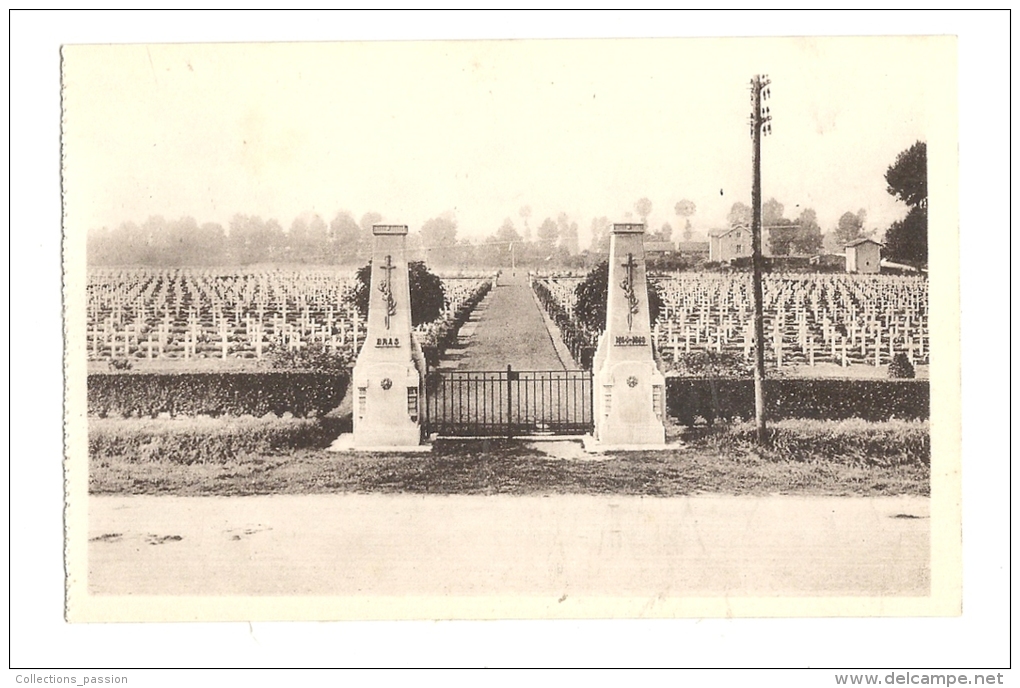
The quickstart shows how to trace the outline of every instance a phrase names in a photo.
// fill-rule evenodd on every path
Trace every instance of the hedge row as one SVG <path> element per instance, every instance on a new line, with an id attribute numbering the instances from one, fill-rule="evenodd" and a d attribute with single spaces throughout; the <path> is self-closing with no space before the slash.
<path id="1" fill-rule="evenodd" d="M 93 373 L 88 375 L 88 413 L 95 416 L 156 417 L 164 413 L 173 416 L 263 416 L 268 414 L 281 415 L 288 412 L 297 417 L 321 415 L 337 407 L 344 398 L 351 376 L 344 372 L 272 371 L 267 372 L 177 373 Z"/>
<path id="2" fill-rule="evenodd" d="M 420 342 L 423 354 L 429 366 L 437 366 L 442 355 L 448 347 L 455 343 L 460 329 L 467 321 L 475 308 L 491 289 L 492 281 L 485 281 L 466 299 L 459 305 L 451 318 L 437 324 L 433 331 Z"/>
<path id="3" fill-rule="evenodd" d="M 552 294 L 545 284 L 536 280 L 532 284 L 534 290 L 544 309 L 560 330 L 561 338 L 576 363 L 585 369 L 590 370 L 596 349 L 598 335 L 590 332 L 576 322 L 569 313 Z"/>
<path id="4" fill-rule="evenodd" d="M 927 380 L 777 378 L 765 381 L 767 418 L 774 420 L 793 418 L 838 420 L 856 418 L 871 421 L 895 419 L 927 419 L 929 415 L 929 386 Z M 669 414 L 685 425 L 692 425 L 698 416 L 711 423 L 717 418 L 729 420 L 754 418 L 754 384 L 752 379 L 714 379 L 667 377 L 667 406 Z"/>
<path id="5" fill-rule="evenodd" d="M 295 449 L 328 447 L 342 430 L 338 419 L 224 418 L 214 419 L 188 418 L 171 420 L 133 419 L 94 419 L 89 425 L 89 454 L 98 467 L 104 462 L 118 458 L 129 463 L 165 462 L 179 464 L 210 463 L 220 464 L 250 456 L 289 454 Z"/>

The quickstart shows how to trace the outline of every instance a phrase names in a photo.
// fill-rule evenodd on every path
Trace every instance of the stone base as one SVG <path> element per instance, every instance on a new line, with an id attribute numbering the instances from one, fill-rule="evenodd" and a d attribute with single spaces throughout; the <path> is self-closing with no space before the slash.
<path id="1" fill-rule="evenodd" d="M 351 433 L 344 433 L 331 444 L 327 451 L 342 453 L 343 452 L 389 453 L 397 454 L 400 453 L 428 453 L 432 451 L 432 444 L 419 444 L 400 446 L 355 446 L 354 441 L 354 435 Z"/>
<path id="2" fill-rule="evenodd" d="M 585 435 L 582 439 L 582 444 L 586 452 L 593 453 L 628 451 L 663 451 L 680 449 L 680 443 L 642 444 L 610 444 L 602 443 L 591 435 Z"/>

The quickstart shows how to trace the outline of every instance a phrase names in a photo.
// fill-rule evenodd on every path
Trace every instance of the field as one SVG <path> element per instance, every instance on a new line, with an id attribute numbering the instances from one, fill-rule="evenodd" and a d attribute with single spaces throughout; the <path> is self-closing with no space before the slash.
<path id="1" fill-rule="evenodd" d="M 919 373 L 926 372 L 930 355 L 928 323 L 928 286 L 926 278 L 887 275 L 771 274 L 763 279 L 765 335 L 767 365 L 775 370 L 813 368 L 832 376 L 866 377 L 881 374 L 897 354 L 903 354 Z M 749 274 L 677 273 L 652 277 L 664 304 L 652 330 L 658 354 L 666 367 L 682 372 L 686 354 L 701 352 L 732 355 L 750 363 L 753 356 L 753 298 Z M 574 290 L 582 278 L 553 276 L 540 279 L 568 314 L 573 314 Z M 597 333 L 585 332 L 593 346 Z"/>
<path id="2" fill-rule="evenodd" d="M 294 351 L 313 343 L 352 362 L 365 336 L 366 324 L 354 305 L 355 276 L 351 270 L 318 268 L 289 270 L 263 269 L 238 269 L 216 270 L 190 269 L 165 270 L 141 269 L 93 269 L 88 274 L 88 361 L 105 362 L 113 367 L 151 370 L 178 369 L 242 369 L 263 360 L 271 349 Z M 451 276 L 442 281 L 448 304 L 439 321 L 418 326 L 419 340 L 427 340 L 489 277 L 481 274 L 469 277 Z"/>
<path id="3" fill-rule="evenodd" d="M 351 273 L 329 270 L 92 270 L 89 282 L 89 360 L 105 387 L 128 389 L 128 405 L 90 384 L 90 490 L 93 494 L 249 495 L 324 492 L 380 492 L 492 494 L 627 494 L 665 496 L 695 494 L 928 495 L 930 449 L 927 413 L 883 412 L 877 400 L 867 414 L 829 412 L 831 405 L 795 404 L 774 419 L 770 447 L 758 448 L 738 390 L 714 382 L 703 390 L 691 378 L 678 412 L 670 406 L 669 434 L 680 446 L 669 453 L 619 453 L 593 460 L 574 442 L 436 441 L 431 455 L 339 455 L 325 450 L 334 438 L 350 430 L 349 408 L 327 409 L 335 401 L 320 379 L 301 379 L 330 403 L 283 409 L 277 400 L 290 398 L 286 380 L 266 379 L 253 385 L 244 371 L 265 366 L 266 357 L 316 346 L 351 363 L 365 335 L 365 324 L 354 305 Z M 771 275 L 766 282 L 766 331 L 771 333 L 770 375 L 798 369 L 828 371 L 833 377 L 885 377 L 892 355 L 903 353 L 923 372 L 929 357 L 926 281 L 904 277 L 829 275 Z M 664 306 L 653 328 L 659 359 L 677 375 L 699 351 L 749 361 L 750 284 L 744 275 L 681 273 L 656 278 Z M 516 351 L 515 368 L 527 369 L 537 350 L 559 334 L 547 332 L 526 281 L 502 279 L 475 315 L 471 342 L 453 355 L 458 365 L 487 365 Z M 423 341 L 456 331 L 489 288 L 487 275 L 444 277 L 447 306 L 440 319 L 417 328 Z M 566 338 L 578 277 L 543 277 L 535 293 Z M 776 388 L 775 404 L 801 387 Z M 868 385 L 829 379 L 803 388 L 828 389 L 822 382 Z M 854 402 L 848 389 L 828 396 Z M 94 405 L 93 391 L 113 406 Z"/>

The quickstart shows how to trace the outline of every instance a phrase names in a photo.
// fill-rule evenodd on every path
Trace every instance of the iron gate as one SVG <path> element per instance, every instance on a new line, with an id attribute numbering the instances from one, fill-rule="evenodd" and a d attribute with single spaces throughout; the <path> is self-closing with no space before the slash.
<path id="1" fill-rule="evenodd" d="M 515 371 L 508 365 L 506 371 L 478 371 L 436 370 L 430 376 L 427 393 L 426 432 L 446 436 L 507 437 L 545 435 L 576 435 L 591 432 L 593 425 L 592 376 L 590 371 L 580 370 L 536 371 Z"/>

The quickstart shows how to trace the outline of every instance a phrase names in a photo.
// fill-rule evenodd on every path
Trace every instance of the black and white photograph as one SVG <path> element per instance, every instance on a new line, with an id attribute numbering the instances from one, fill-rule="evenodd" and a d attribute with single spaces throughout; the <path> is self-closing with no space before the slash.
<path id="1" fill-rule="evenodd" d="M 83 407 L 81 456 L 72 456 L 71 489 L 88 484 L 82 538 L 72 536 L 68 615 L 80 620 L 266 619 L 622 616 L 959 613 L 958 562 L 933 531 L 932 466 L 958 461 L 958 389 L 951 383 L 957 321 L 935 296 L 930 228 L 954 232 L 955 140 L 945 78 L 955 67 L 951 37 L 67 46 L 63 47 L 68 408 Z"/>
<path id="2" fill-rule="evenodd" d="M 49 97 L 40 119 L 51 141 L 12 156 L 12 257 L 12 346 L 12 435 L 11 484 L 12 614 L 37 609 L 11 638 L 24 667 L 492 666 L 887 667 L 952 666 L 986 669 L 1001 643 L 973 635 L 974 615 L 1005 590 L 1009 557 L 983 553 L 1008 516 L 1008 446 L 989 423 L 1005 414 L 987 374 L 1009 336 L 981 329 L 1001 321 L 1007 300 L 979 290 L 1001 260 L 984 214 L 1002 193 L 1003 181 L 974 174 L 977 147 L 966 138 L 975 109 L 973 40 L 934 17 L 905 32 L 906 13 L 752 13 L 54 12 L 40 91 Z M 18 190 L 49 154 L 52 213 Z M 982 279 L 960 274 L 977 257 L 986 262 Z M 44 477 L 55 499 L 45 504 L 32 474 Z M 568 24 L 618 20 L 610 31 Z M 986 107 L 987 135 L 1004 118 Z M 19 114 L 11 146 L 25 149 Z M 44 316 L 55 296 L 61 314 L 53 323 Z M 33 265 L 49 249 L 50 271 Z"/>

